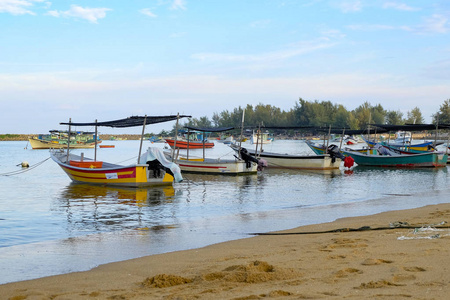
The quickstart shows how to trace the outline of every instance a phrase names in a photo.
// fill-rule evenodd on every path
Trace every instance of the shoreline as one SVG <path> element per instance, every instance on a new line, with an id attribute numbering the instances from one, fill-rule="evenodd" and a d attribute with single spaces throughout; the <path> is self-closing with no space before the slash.
<path id="1" fill-rule="evenodd" d="M 180 299 L 208 299 L 212 297 L 230 299 L 257 299 L 266 297 L 305 298 L 330 298 L 339 299 L 348 297 L 385 299 L 409 298 L 416 299 L 445 298 L 450 276 L 447 271 L 450 261 L 450 228 L 439 231 L 426 231 L 414 234 L 412 229 L 395 228 L 390 230 L 375 230 L 314 234 L 267 236 L 257 236 L 215 244 L 201 248 L 153 255 L 124 261 L 105 264 L 88 271 L 71 273 L 0 285 L 0 293 L 10 300 L 38 297 L 42 299 L 137 299 L 159 298 Z M 450 221 L 450 202 L 411 209 L 384 212 L 367 216 L 341 218 L 332 222 L 305 226 L 283 231 L 287 233 L 310 231 L 314 232 L 368 226 L 372 228 L 385 227 L 394 222 L 406 222 L 411 225 L 435 224 Z M 430 238 L 438 233 L 440 238 Z"/>

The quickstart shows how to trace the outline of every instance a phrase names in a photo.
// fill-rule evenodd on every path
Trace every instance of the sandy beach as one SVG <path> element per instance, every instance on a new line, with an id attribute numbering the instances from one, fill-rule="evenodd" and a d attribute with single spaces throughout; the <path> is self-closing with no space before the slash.
<path id="1" fill-rule="evenodd" d="M 280 235 L 260 235 L 244 239 L 216 244 L 203 248 L 151 256 L 99 266 L 93 270 L 0 285 L 1 299 L 17 300 L 28 299 L 259 299 L 267 298 L 292 299 L 442 299 L 448 298 L 450 257 L 450 229 L 446 228 L 450 219 L 450 204 L 439 204 L 416 209 L 387 212 L 370 216 L 340 219 L 330 223 L 307 226 L 285 231 Z"/>

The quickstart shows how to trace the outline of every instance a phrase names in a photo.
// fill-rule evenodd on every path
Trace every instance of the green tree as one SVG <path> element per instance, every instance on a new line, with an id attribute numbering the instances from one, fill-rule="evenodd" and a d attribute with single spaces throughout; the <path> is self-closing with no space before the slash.
<path id="1" fill-rule="evenodd" d="M 417 106 L 410 111 L 407 112 L 407 117 L 405 121 L 406 124 L 422 124 L 424 123 L 424 119 L 420 110 Z"/>
<path id="2" fill-rule="evenodd" d="M 316 99 L 313 103 L 300 98 L 298 103 L 295 104 L 294 111 L 294 116 L 295 122 L 294 126 L 307 126 L 326 127 L 332 124 L 338 108 L 329 101 L 324 101 L 320 102 Z"/>
<path id="3" fill-rule="evenodd" d="M 357 126 L 357 129 L 366 129 L 368 126 L 368 124 L 384 124 L 385 120 L 386 112 L 380 104 L 374 107 L 368 102 L 364 102 L 363 104 L 358 107 L 352 112 L 354 115 Z"/>
<path id="4" fill-rule="evenodd" d="M 356 125 L 357 125 L 357 129 L 366 129 L 369 123 L 374 123 L 371 117 L 371 106 L 369 102 L 364 102 L 364 103 L 351 112 L 354 116 Z"/>
<path id="5" fill-rule="evenodd" d="M 425 120 L 423 118 L 422 113 L 418 107 L 416 106 L 411 110 L 406 113 L 406 117 L 405 122 L 407 124 L 423 124 Z"/>
<path id="6" fill-rule="evenodd" d="M 448 99 L 444 101 L 444 102 L 440 107 L 439 111 L 435 114 L 433 116 L 433 121 L 436 125 L 436 123 L 441 124 L 450 124 L 450 99 Z"/>
<path id="7" fill-rule="evenodd" d="M 338 104 L 333 122 L 333 127 L 338 128 L 349 128 L 350 126 L 350 119 L 351 113 L 343 106 Z"/>
<path id="8" fill-rule="evenodd" d="M 388 111 L 386 114 L 386 124 L 395 125 L 400 125 L 404 124 L 403 117 L 403 113 L 402 113 L 399 111 Z"/>

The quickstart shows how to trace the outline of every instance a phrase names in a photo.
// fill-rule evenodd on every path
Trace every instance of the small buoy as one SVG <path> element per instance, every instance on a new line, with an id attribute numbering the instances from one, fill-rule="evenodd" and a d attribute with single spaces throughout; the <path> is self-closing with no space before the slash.
<path id="1" fill-rule="evenodd" d="M 23 161 L 21 164 L 22 168 L 28 168 L 29 167 L 29 163 L 27 161 Z"/>

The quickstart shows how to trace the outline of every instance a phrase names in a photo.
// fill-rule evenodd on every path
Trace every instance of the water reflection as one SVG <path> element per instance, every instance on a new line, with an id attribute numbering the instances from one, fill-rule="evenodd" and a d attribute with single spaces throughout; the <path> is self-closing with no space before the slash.
<path id="1" fill-rule="evenodd" d="M 124 188 L 76 184 L 72 183 L 65 188 L 57 199 L 53 204 L 53 210 L 62 212 L 67 216 L 66 229 L 71 237 L 82 234 L 128 230 L 142 230 L 153 229 L 158 230 L 174 227 L 169 223 L 174 213 L 170 209 L 176 198 L 176 194 L 175 190 L 172 186 L 145 188 Z"/>
<path id="2" fill-rule="evenodd" d="M 186 174 L 184 177 L 184 188 L 186 192 L 187 201 L 194 201 L 200 196 L 203 203 L 204 203 L 208 200 L 210 201 L 220 195 L 225 193 L 230 194 L 235 194 L 237 198 L 242 199 L 243 195 L 247 194 L 248 191 L 259 185 L 263 179 L 256 174 L 236 176 L 222 176 L 206 174 Z"/>

